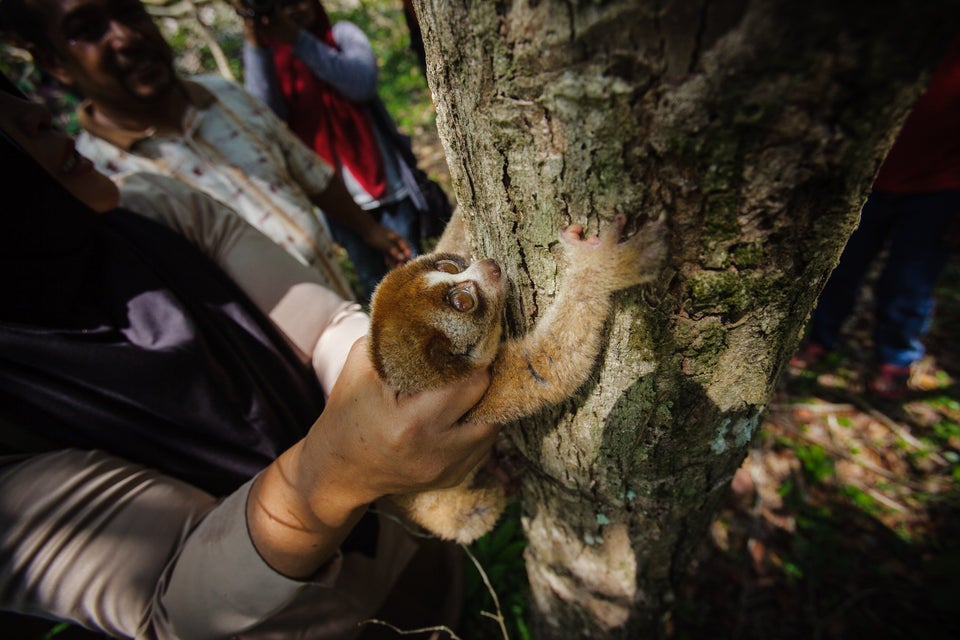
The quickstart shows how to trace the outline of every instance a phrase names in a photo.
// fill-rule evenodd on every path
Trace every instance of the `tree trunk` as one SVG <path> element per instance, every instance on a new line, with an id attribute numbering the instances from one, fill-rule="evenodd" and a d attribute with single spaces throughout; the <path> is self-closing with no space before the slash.
<path id="1" fill-rule="evenodd" d="M 637 638 L 658 636 L 660 619 L 748 449 L 781 369 L 796 347 L 805 321 L 850 232 L 883 154 L 956 25 L 957 2 L 862 2 L 767 0 L 716 2 L 418 0 L 427 53 L 428 74 L 457 200 L 465 212 L 474 253 L 499 259 L 512 283 L 511 330 L 522 333 L 551 302 L 557 277 L 555 245 L 559 229 L 576 221 L 592 229 L 619 210 L 634 218 L 666 216 L 671 230 L 669 266 L 655 285 L 619 295 L 597 371 L 576 398 L 536 419 L 509 426 L 508 435 L 528 465 L 521 490 L 535 625 L 539 638 Z"/>

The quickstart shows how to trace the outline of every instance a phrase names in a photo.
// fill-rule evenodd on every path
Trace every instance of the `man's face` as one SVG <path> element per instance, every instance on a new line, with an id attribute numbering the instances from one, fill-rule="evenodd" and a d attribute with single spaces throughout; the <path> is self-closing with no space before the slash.
<path id="1" fill-rule="evenodd" d="M 39 52 L 42 65 L 58 78 L 98 104 L 118 109 L 129 108 L 135 109 L 165 96 L 176 83 L 172 51 L 152 20 L 138 0 L 32 0 L 45 17 L 46 33 L 53 51 Z"/>

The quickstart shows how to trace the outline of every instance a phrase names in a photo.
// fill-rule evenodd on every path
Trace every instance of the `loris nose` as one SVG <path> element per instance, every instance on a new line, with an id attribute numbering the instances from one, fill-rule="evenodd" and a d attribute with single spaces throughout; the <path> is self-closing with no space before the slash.
<path id="1" fill-rule="evenodd" d="M 480 264 L 491 279 L 499 279 L 501 276 L 501 270 L 499 265 L 494 259 L 485 259 L 480 262 Z"/>

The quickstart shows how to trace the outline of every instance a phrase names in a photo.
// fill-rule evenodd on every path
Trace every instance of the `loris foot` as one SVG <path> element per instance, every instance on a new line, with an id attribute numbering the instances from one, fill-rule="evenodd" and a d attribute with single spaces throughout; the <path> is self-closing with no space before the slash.
<path id="1" fill-rule="evenodd" d="M 496 482 L 487 486 L 469 488 L 462 486 L 394 497 L 395 502 L 418 524 L 443 539 L 465 544 L 469 544 L 493 528 L 506 506 L 506 498 L 504 487 Z"/>

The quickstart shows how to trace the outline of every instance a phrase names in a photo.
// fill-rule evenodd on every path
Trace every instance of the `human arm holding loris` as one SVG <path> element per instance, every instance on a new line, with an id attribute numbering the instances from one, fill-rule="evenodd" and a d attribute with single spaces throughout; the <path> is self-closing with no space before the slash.
<path id="1" fill-rule="evenodd" d="M 0 457 L 0 584 L 5 585 L 0 602 L 5 609 L 66 619 L 119 637 L 190 638 L 230 637 L 270 618 L 306 588 L 318 595 L 338 589 L 341 566 L 339 548 L 370 503 L 385 494 L 451 486 L 481 460 L 497 435 L 495 426 L 456 424 L 457 418 L 482 396 L 490 377 L 485 373 L 440 391 L 400 397 L 378 377 L 361 342 L 351 353 L 324 410 L 306 437 L 284 453 L 253 480 L 219 501 L 184 482 L 101 451 L 63 449 L 32 456 Z"/>
<path id="2" fill-rule="evenodd" d="M 72 621 L 114 636 L 188 639 L 228 637 L 268 620 L 304 592 L 321 599 L 343 587 L 337 576 L 358 553 L 337 553 L 368 503 L 386 494 L 454 484 L 490 447 L 498 429 L 456 422 L 484 393 L 490 377 L 486 370 L 464 382 L 429 393 L 400 396 L 377 376 L 361 341 L 330 367 L 342 367 L 322 411 L 293 420 L 304 427 L 256 477 L 218 499 L 192 482 L 161 471 L 166 457 L 139 438 L 122 455 L 118 437 L 92 441 L 75 415 L 27 412 L 0 403 L 0 588 L 0 609 Z M 60 355 L 75 353 L 82 362 L 107 352 L 100 347 L 108 339 L 131 365 L 157 362 L 149 352 L 174 352 L 162 370 L 147 366 L 126 368 L 92 386 L 72 385 L 69 393 L 91 403 L 125 389 L 132 401 L 120 412 L 91 415 L 105 430 L 141 426 L 171 407 L 163 395 L 186 401 L 176 382 L 199 372 L 238 388 L 250 403 L 255 393 L 235 371 L 286 360 L 268 332 L 259 331 L 260 315 L 219 275 L 222 270 L 271 317 L 301 281 L 294 259 L 282 251 L 260 256 L 261 264 L 247 262 L 248 243 L 259 235 L 232 215 L 185 214 L 180 230 L 221 267 L 195 254 L 190 245 L 129 210 L 117 210 L 117 186 L 75 151 L 71 139 L 50 125 L 50 114 L 41 106 L 16 96 L 10 86 L 0 92 L 0 150 L 11 169 L 2 181 L 15 196 L 8 205 L 6 248 L 27 242 L 26 256 L 37 246 L 78 248 L 64 264 L 89 277 L 63 288 L 70 272 L 59 267 L 42 273 L 22 288 L 23 272 L 7 269 L 4 292 L 15 292 L 3 305 L 3 339 L 34 366 L 37 353 L 48 354 L 48 340 L 25 341 L 32 328 L 48 334 L 51 326 L 63 329 L 55 347 Z M 229 337 L 231 345 L 241 345 L 248 332 L 265 351 L 260 359 L 209 363 L 183 349 L 182 335 Z M 199 415 L 192 433 L 200 443 L 214 434 L 213 415 Z M 67 317 L 48 304 L 51 289 L 70 294 Z M 3 398 L 24 388 L 18 376 L 4 375 Z M 87 314 L 98 335 L 88 341 L 86 324 L 69 339 L 72 323 L 86 320 Z M 147 248 L 156 241 L 173 251 L 167 262 Z M 252 447 L 239 428 L 231 447 L 244 452 Z M 101 276 L 132 268 L 130 281 Z M 156 201 L 168 200 L 168 195 L 156 189 L 142 194 Z M 202 287 L 183 286 L 204 273 L 210 276 Z M 218 449 L 201 464 L 216 469 Z M 49 380 L 31 378 L 33 386 L 49 390 Z M 209 386 L 188 389 L 210 400 Z M 277 321 L 292 342 L 296 328 Z M 213 306 L 226 311 L 216 319 L 204 311 Z M 140 377 L 142 392 L 125 383 Z M 322 293 L 307 285 L 305 296 Z M 334 315 L 351 310 L 334 305 Z M 24 256 L 4 251 L 12 261 Z"/>
<path id="3" fill-rule="evenodd" d="M 456 482 L 486 454 L 496 429 L 487 425 L 448 428 L 479 399 L 489 379 L 486 371 L 459 388 L 467 400 L 453 402 L 443 394 L 400 397 L 380 379 L 366 357 L 364 343 L 351 347 L 368 330 L 369 320 L 356 304 L 344 301 L 320 284 L 313 270 L 290 258 L 285 252 L 218 201 L 165 176 L 136 174 L 121 183 L 121 204 L 167 225 L 192 241 L 230 276 L 261 310 L 278 325 L 304 360 L 311 360 L 329 402 L 309 434 L 266 469 L 251 486 L 246 508 L 248 529 L 259 554 L 276 570 L 293 578 L 310 576 L 331 558 L 371 501 L 391 493 L 406 492 L 411 483 L 444 486 Z M 445 451 L 430 456 L 431 465 L 423 465 L 422 453 L 435 446 Z"/>
<path id="4" fill-rule="evenodd" d="M 121 182 L 120 195 L 121 205 L 164 224 L 187 238 L 226 272 L 264 314 L 268 315 L 284 334 L 302 361 L 311 363 L 324 392 L 328 396 L 352 343 L 367 333 L 370 320 L 357 304 L 343 299 L 326 287 L 316 270 L 289 258 L 283 249 L 219 201 L 172 178 L 155 174 L 138 173 L 128 176 Z"/>

